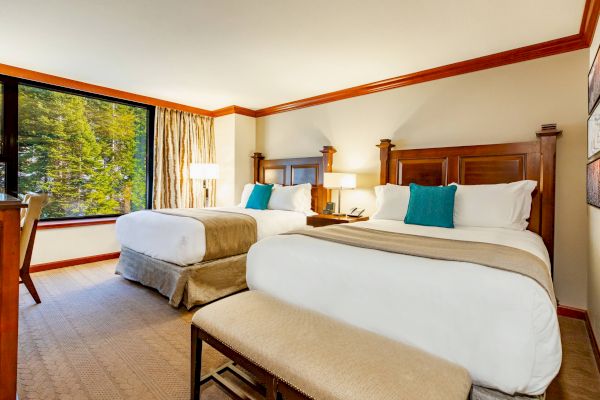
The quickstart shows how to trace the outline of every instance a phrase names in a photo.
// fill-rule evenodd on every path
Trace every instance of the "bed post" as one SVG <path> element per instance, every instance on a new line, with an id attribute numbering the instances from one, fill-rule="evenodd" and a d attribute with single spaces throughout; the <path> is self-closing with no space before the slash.
<path id="1" fill-rule="evenodd" d="M 319 151 L 323 154 L 323 172 L 332 172 L 333 154 L 337 152 L 337 150 L 332 146 L 323 146 L 322 150 Z"/>
<path id="2" fill-rule="evenodd" d="M 332 172 L 333 156 L 337 151 L 334 146 L 324 146 L 320 151 L 322 154 L 322 161 L 323 173 Z M 324 208 L 326 203 L 331 200 L 331 190 L 322 188 L 322 193 L 324 193 L 324 197 L 323 201 L 319 195 L 319 201 L 317 205 L 319 209 L 318 211 L 321 212 Z M 324 182 L 323 181 L 316 183 L 322 186 Z M 321 174 L 318 179 L 323 179 Z"/>
<path id="3" fill-rule="evenodd" d="M 380 148 L 380 185 L 385 185 L 389 180 L 389 159 L 390 153 L 392 149 L 395 145 L 391 143 L 391 139 L 380 139 L 380 144 L 376 146 Z"/>
<path id="4" fill-rule="evenodd" d="M 253 160 L 253 183 L 259 182 L 260 174 L 260 165 L 261 161 L 265 158 L 260 152 L 255 152 L 251 157 Z"/>
<path id="5" fill-rule="evenodd" d="M 540 233 L 549 252 L 553 272 L 554 229 L 555 209 L 555 182 L 556 160 L 556 144 L 557 138 L 563 131 L 558 129 L 556 124 L 545 124 L 541 126 L 541 130 L 535 133 L 540 140 L 541 166 L 541 203 L 542 207 L 541 226 Z"/>

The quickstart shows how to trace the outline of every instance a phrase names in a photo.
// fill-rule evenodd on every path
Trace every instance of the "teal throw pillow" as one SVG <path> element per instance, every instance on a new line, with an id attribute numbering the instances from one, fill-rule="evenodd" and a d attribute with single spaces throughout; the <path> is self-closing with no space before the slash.
<path id="1" fill-rule="evenodd" d="M 442 227 L 447 228 L 454 228 L 453 218 L 455 195 L 457 189 L 457 185 L 443 186 L 423 186 L 412 183 L 410 185 L 410 195 L 407 213 L 404 222 L 407 224 Z"/>
<path id="2" fill-rule="evenodd" d="M 272 193 L 273 184 L 255 184 L 245 207 L 249 209 L 254 209 L 263 210 L 267 209 L 268 203 Z"/>

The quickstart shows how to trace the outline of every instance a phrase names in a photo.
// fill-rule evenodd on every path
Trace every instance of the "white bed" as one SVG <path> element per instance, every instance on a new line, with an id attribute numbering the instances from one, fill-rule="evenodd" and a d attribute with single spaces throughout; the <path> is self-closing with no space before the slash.
<path id="1" fill-rule="evenodd" d="M 199 263 L 203 260 L 206 250 L 206 245 L 204 237 L 204 225 L 196 219 L 158 213 L 147 210 L 130 213 L 117 219 L 116 228 L 117 238 L 122 246 L 156 259 L 183 266 Z M 249 215 L 255 219 L 257 224 L 257 240 L 306 226 L 306 214 L 301 212 L 277 210 L 257 210 L 238 207 L 216 207 L 212 209 Z"/>
<path id="2" fill-rule="evenodd" d="M 298 235 L 282 235 L 268 238 L 257 243 L 249 250 L 247 261 L 247 283 L 251 289 L 264 291 L 279 298 L 417 347 L 466 367 L 470 372 L 475 384 L 496 389 L 506 393 L 542 394 L 559 371 L 562 355 L 556 311 L 546 291 L 535 281 L 523 275 L 468 263 L 428 259 L 349 246 Z M 459 240 L 487 242 L 515 247 L 533 253 L 550 266 L 548 253 L 540 236 L 530 231 L 519 231 L 496 228 L 462 228 L 450 229 L 409 225 L 393 220 L 372 220 L 355 225 L 381 230 Z"/>

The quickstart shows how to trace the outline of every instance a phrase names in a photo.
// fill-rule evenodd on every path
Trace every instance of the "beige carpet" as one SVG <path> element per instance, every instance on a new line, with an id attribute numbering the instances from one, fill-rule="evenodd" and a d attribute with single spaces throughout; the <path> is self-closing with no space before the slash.
<path id="1" fill-rule="evenodd" d="M 153 291 L 113 275 L 115 261 L 108 261 L 34 274 L 33 278 L 42 298 L 42 304 L 37 306 L 22 287 L 21 300 L 19 374 L 19 394 L 22 399 L 189 399 L 189 323 L 192 313 L 170 307 L 165 299 Z M 548 391 L 548 400 L 600 399 L 600 377 L 594 363 L 583 321 L 560 318 L 564 349 L 563 369 Z M 209 347 L 203 354 L 209 368 L 216 368 L 226 360 Z M 216 385 L 208 385 L 203 391 L 204 399 L 211 400 L 227 398 Z"/>

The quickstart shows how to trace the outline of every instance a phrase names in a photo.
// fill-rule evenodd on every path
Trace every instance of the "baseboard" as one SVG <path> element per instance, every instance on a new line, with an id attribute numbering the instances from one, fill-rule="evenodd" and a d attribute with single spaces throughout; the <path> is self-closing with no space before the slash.
<path id="1" fill-rule="evenodd" d="M 78 265 L 113 259 L 120 257 L 120 252 L 115 252 L 113 253 L 109 253 L 91 256 L 51 262 L 32 265 L 30 268 L 30 272 L 32 273 L 55 269 Z"/>
<path id="2" fill-rule="evenodd" d="M 589 317 L 589 315 L 586 311 L 585 317 L 586 329 L 587 327 L 588 334 L 596 362 L 599 372 L 600 370 L 600 352 L 596 338 Z"/>
<path id="3" fill-rule="evenodd" d="M 558 305 L 557 311 L 558 315 L 566 317 L 578 319 L 586 321 L 587 317 L 587 311 L 582 309 L 575 308 L 566 306 L 562 306 Z"/>
<path id="4" fill-rule="evenodd" d="M 582 320 L 585 322 L 586 328 L 598 370 L 600 371 L 600 352 L 596 338 L 594 334 L 590 319 L 587 310 L 564 306 L 558 306 L 557 311 L 558 315 Z"/>

